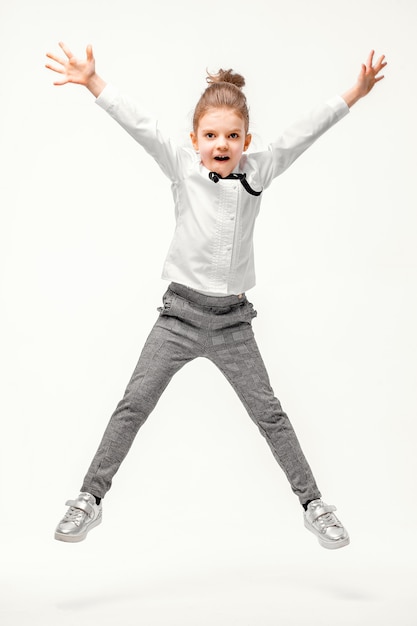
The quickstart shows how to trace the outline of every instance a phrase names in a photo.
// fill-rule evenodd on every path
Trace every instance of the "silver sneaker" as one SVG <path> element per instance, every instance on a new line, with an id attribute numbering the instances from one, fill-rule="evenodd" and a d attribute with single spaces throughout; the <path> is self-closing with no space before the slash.
<path id="1" fill-rule="evenodd" d="M 335 506 L 325 504 L 322 500 L 317 499 L 309 503 L 307 509 L 304 513 L 304 523 L 305 527 L 318 537 L 319 544 L 325 548 L 334 549 L 344 547 L 350 543 L 349 535 L 338 518 L 334 514 Z"/>
<path id="2" fill-rule="evenodd" d="M 66 505 L 70 507 L 65 515 L 58 525 L 55 532 L 55 539 L 66 542 L 79 542 L 84 540 L 90 530 L 101 523 L 102 519 L 102 504 L 97 505 L 94 495 L 84 492 L 79 495 L 77 499 L 67 501 Z"/>

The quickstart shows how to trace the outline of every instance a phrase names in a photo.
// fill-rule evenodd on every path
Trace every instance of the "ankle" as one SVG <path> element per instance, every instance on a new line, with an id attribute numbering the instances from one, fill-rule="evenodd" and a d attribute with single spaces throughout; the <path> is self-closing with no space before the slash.
<path id="1" fill-rule="evenodd" d="M 314 500 L 308 500 L 307 502 L 302 504 L 302 508 L 303 507 L 306 512 L 308 508 L 308 505 Z"/>

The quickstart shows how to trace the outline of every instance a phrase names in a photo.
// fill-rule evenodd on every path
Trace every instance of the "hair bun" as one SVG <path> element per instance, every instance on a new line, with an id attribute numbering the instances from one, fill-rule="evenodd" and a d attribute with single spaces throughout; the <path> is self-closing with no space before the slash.
<path id="1" fill-rule="evenodd" d="M 207 73 L 208 75 L 206 80 L 210 84 L 223 82 L 230 83 L 241 89 L 245 84 L 245 80 L 243 76 L 235 72 L 231 69 L 227 70 L 219 69 L 218 74 L 213 74 Z"/>
<path id="2" fill-rule="evenodd" d="M 245 81 L 242 75 L 235 73 L 232 69 L 226 70 L 220 69 L 217 74 L 210 74 L 207 70 L 207 75 L 206 79 L 209 84 L 204 91 L 199 100 L 195 108 L 193 118 L 193 132 L 197 133 L 199 122 L 202 116 L 211 109 L 220 108 L 228 108 L 233 110 L 243 119 L 245 126 L 245 132 L 248 133 L 249 123 L 249 113 L 245 94 L 241 88 L 245 85 Z"/>

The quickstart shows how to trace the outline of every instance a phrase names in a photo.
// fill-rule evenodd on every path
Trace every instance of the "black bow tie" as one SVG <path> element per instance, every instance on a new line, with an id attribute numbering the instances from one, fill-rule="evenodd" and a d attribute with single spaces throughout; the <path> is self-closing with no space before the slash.
<path id="1" fill-rule="evenodd" d="M 262 191 L 256 191 L 252 189 L 246 179 L 246 174 L 234 173 L 229 174 L 228 176 L 224 177 L 217 173 L 213 171 L 209 173 L 209 177 L 213 182 L 217 183 L 221 179 L 229 179 L 240 180 L 241 184 L 242 184 L 246 191 L 252 195 L 257 196 L 261 195 Z"/>

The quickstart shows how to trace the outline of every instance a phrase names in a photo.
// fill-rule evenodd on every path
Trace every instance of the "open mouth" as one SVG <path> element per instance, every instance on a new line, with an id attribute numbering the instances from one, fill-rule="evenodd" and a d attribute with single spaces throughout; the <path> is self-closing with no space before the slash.
<path id="1" fill-rule="evenodd" d="M 218 156 L 214 157 L 215 160 L 220 161 L 225 161 L 229 160 L 229 157 L 227 156 Z"/>

